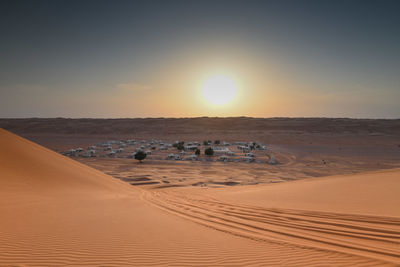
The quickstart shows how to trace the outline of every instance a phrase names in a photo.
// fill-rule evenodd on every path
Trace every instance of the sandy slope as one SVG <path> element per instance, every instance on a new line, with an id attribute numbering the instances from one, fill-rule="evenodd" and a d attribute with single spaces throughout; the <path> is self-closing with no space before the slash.
<path id="1" fill-rule="evenodd" d="M 178 192 L 173 190 L 142 191 L 81 164 L 0 129 L 0 266 L 129 266 L 160 265 L 201 266 L 210 265 L 241 266 L 245 265 L 300 266 L 362 266 L 393 265 L 397 257 L 342 251 L 322 245 L 318 242 L 311 243 L 298 238 L 294 240 L 260 234 L 250 223 L 258 223 L 266 228 L 264 220 L 260 222 L 257 216 L 264 218 L 267 211 L 260 209 L 261 202 L 239 204 L 229 200 L 229 196 L 222 193 L 215 194 L 222 199 L 217 203 L 206 195 L 183 190 Z M 389 250 L 386 239 L 397 244 L 399 233 L 398 220 L 386 217 L 374 217 L 380 227 L 376 233 L 378 238 L 384 239 L 382 249 Z M 242 217 L 231 217 L 242 205 L 245 213 Z M 359 227 L 360 222 L 356 220 L 357 230 L 375 234 L 373 229 L 368 231 Z M 279 220 L 280 216 L 273 213 L 268 215 L 269 220 Z M 299 235 L 307 232 L 296 230 Z M 313 217 L 303 213 L 299 216 Z M 285 216 L 293 216 L 286 212 Z"/>
<path id="2" fill-rule="evenodd" d="M 181 216 L 219 230 L 257 240 L 271 240 L 335 251 L 342 252 L 384 260 L 400 264 L 400 170 L 391 170 L 384 172 L 375 172 L 346 176 L 336 176 L 295 181 L 286 183 L 225 188 L 180 188 L 148 193 L 148 198 L 156 204 Z"/>
<path id="3" fill-rule="evenodd" d="M 227 190 L 219 190 L 212 193 L 221 197 L 225 200 L 232 202 L 239 202 L 243 204 L 257 205 L 293 209 L 302 209 L 331 212 L 368 215 L 391 216 L 400 217 L 400 169 L 393 169 L 386 171 L 377 171 L 345 176 L 333 176 L 321 178 L 311 178 L 295 181 L 288 183 L 268 184 L 255 186 L 249 186 L 244 189 L 238 187 Z"/>

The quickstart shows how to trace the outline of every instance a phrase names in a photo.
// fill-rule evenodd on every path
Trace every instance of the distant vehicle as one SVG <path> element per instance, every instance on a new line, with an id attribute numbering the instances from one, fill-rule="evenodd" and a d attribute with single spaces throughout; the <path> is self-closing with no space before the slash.
<path id="1" fill-rule="evenodd" d="M 228 157 L 224 155 L 220 156 L 218 160 L 220 161 L 227 162 L 228 161 Z"/>
<path id="2" fill-rule="evenodd" d="M 254 157 L 250 157 L 248 156 L 244 158 L 245 161 L 251 163 L 249 162 L 254 162 L 255 160 L 255 158 Z"/>
<path id="3" fill-rule="evenodd" d="M 89 150 L 85 153 L 90 157 L 95 157 L 95 155 L 96 151 L 92 149 L 90 150 Z"/>
<path id="4" fill-rule="evenodd" d="M 67 151 L 63 154 L 65 155 L 68 156 L 75 156 L 76 150 L 75 149 L 71 149 Z"/>
<path id="5" fill-rule="evenodd" d="M 190 160 L 196 160 L 199 158 L 195 155 L 189 155 L 187 159 Z"/>
<path id="6" fill-rule="evenodd" d="M 85 152 L 82 156 L 86 158 L 93 157 L 97 156 L 95 154 L 95 150 L 91 149 L 93 150 L 87 150 L 86 153 Z"/>
<path id="7" fill-rule="evenodd" d="M 268 162 L 269 164 L 274 165 L 276 164 L 276 161 L 274 157 L 272 156 L 271 156 Z"/>
<path id="8" fill-rule="evenodd" d="M 182 160 L 182 157 L 180 155 L 174 154 L 170 153 L 172 154 L 168 154 L 167 159 L 174 160 Z"/>

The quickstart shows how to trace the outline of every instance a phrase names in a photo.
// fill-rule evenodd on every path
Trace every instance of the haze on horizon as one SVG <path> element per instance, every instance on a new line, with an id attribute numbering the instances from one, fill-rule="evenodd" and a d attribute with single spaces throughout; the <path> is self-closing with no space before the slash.
<path id="1" fill-rule="evenodd" d="M 216 1 L 1 1 L 0 9 L 0 117 L 196 117 L 200 116 L 313 117 L 400 118 L 400 1 Z M 221 84 L 226 87 L 219 98 L 213 99 L 212 92 Z"/>

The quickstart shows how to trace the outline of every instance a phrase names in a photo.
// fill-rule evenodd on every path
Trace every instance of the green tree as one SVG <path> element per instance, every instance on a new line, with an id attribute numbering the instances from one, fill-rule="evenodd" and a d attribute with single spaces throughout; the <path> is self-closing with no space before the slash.
<path id="1" fill-rule="evenodd" d="M 210 147 L 204 150 L 206 151 L 204 153 L 206 154 L 204 155 L 211 156 L 214 154 L 214 150 Z"/>
<path id="2" fill-rule="evenodd" d="M 199 156 L 201 152 L 200 149 L 196 149 L 195 151 L 195 155 Z"/>
<path id="3" fill-rule="evenodd" d="M 143 162 L 141 161 L 145 159 L 147 155 L 146 153 L 142 151 L 138 151 L 135 155 L 136 156 L 134 156 L 137 161 L 138 159 L 141 164 Z"/>
<path id="4" fill-rule="evenodd" d="M 215 139 L 214 144 L 219 145 L 220 144 L 220 140 L 216 140 Z"/>
<path id="5" fill-rule="evenodd" d="M 178 150 L 182 151 L 184 148 L 183 141 L 182 143 L 178 143 L 176 147 Z"/>
<path id="6" fill-rule="evenodd" d="M 173 144 L 173 147 L 177 148 L 179 150 L 183 150 L 184 148 L 184 141 L 180 141 L 178 142 Z"/>

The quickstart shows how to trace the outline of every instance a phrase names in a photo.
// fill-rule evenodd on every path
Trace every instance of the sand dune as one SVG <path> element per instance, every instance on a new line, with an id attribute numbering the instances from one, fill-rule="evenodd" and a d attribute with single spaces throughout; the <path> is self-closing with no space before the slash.
<path id="1" fill-rule="evenodd" d="M 285 190 L 285 184 L 258 188 L 254 187 L 240 187 L 228 190 L 206 189 L 168 189 L 147 191 L 127 184 L 10 133 L 0 129 L 0 266 L 144 266 L 149 265 L 198 266 L 393 266 L 399 263 L 399 214 L 395 207 L 388 207 L 379 212 L 377 206 L 356 211 L 350 208 L 339 214 L 326 188 L 319 192 L 322 202 L 314 206 L 308 203 L 310 193 L 304 185 L 292 183 Z M 398 203 L 395 196 L 377 192 L 373 197 L 382 197 L 380 205 Z M 388 186 L 397 191 L 396 173 L 392 172 L 393 178 L 388 179 Z M 353 201 L 348 197 L 342 199 L 340 205 Z M 270 202 L 272 193 L 276 194 L 275 202 Z M 289 198 L 294 191 L 299 191 L 293 198 Z M 347 180 L 343 178 L 342 187 L 346 185 Z M 287 198 L 278 199 L 286 194 Z M 375 179 L 369 178 L 371 184 Z M 336 189 L 328 184 L 328 188 Z M 289 205 L 295 200 L 294 206 Z"/>
<path id="2" fill-rule="evenodd" d="M 360 174 L 341 176 L 332 176 L 321 178 L 312 178 L 285 183 L 261 185 L 257 186 L 248 186 L 246 189 L 234 188 L 216 191 L 215 194 L 231 202 L 239 201 L 243 204 L 259 205 L 292 209 L 303 209 L 341 213 L 400 217 L 400 169 L 391 169 L 393 170 L 368 172 Z"/>
<path id="3" fill-rule="evenodd" d="M 256 240 L 271 240 L 347 253 L 400 263 L 400 199 L 398 195 L 400 191 L 400 173 L 397 169 L 392 171 L 371 173 L 348 176 L 332 177 L 304 180 L 287 183 L 254 186 L 198 189 L 194 188 L 183 188 L 149 192 L 147 196 L 154 204 L 164 208 L 176 214 L 212 228 Z"/>

